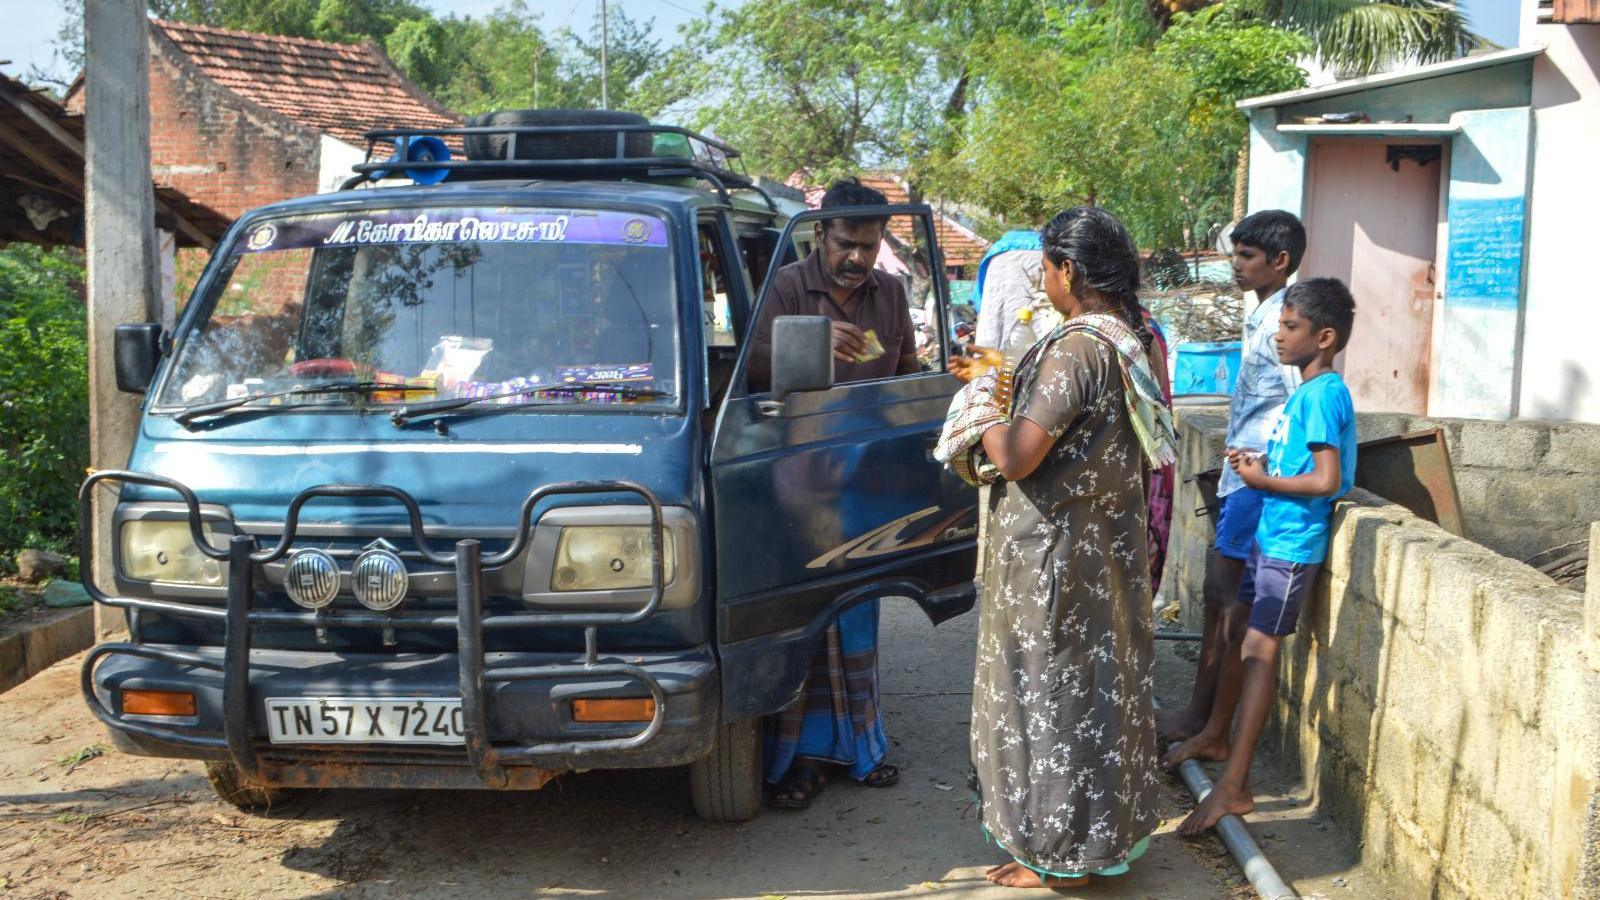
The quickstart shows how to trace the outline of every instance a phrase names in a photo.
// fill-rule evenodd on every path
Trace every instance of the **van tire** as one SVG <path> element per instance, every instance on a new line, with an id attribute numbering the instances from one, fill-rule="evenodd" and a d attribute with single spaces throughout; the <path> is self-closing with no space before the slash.
<path id="1" fill-rule="evenodd" d="M 471 116 L 465 124 L 471 127 L 648 125 L 650 120 L 636 113 L 609 110 L 535 108 L 492 111 Z M 522 160 L 609 158 L 615 154 L 616 142 L 614 134 L 598 133 L 577 133 L 523 138 L 518 141 L 516 158 Z M 471 160 L 507 160 L 510 142 L 507 134 L 467 134 L 463 140 L 467 156 Z M 631 158 L 652 156 L 653 136 L 647 132 L 635 132 L 624 138 L 626 156 Z"/>
<path id="2" fill-rule="evenodd" d="M 753 718 L 719 725 L 715 743 L 710 753 L 690 765 L 690 785 L 694 808 L 700 819 L 719 822 L 742 822 L 751 820 L 759 813 L 762 799 L 761 749 L 759 727 L 760 720 Z"/>
<path id="3" fill-rule="evenodd" d="M 294 797 L 293 792 L 287 789 L 254 784 L 243 780 L 239 769 L 231 762 L 210 761 L 205 763 L 206 778 L 220 799 L 242 811 L 253 813 L 266 812 L 286 804 Z"/>

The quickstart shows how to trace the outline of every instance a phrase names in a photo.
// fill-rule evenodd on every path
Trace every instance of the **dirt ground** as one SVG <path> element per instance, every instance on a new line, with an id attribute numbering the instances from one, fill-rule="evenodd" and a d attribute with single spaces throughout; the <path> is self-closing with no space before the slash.
<path id="1" fill-rule="evenodd" d="M 903 768 L 901 784 L 882 791 L 834 783 L 805 812 L 766 811 L 750 824 L 713 826 L 694 818 L 684 771 L 601 772 L 567 776 L 536 793 L 333 791 L 312 793 L 266 815 L 244 815 L 215 799 L 195 762 L 130 757 L 113 750 L 77 694 L 77 656 L 0 697 L 0 898 L 134 897 L 216 898 L 601 896 L 623 898 L 1006 897 L 1017 893 L 985 883 L 982 871 L 1003 859 L 980 835 L 966 784 L 968 705 L 976 616 L 968 615 L 932 630 L 913 604 L 887 603 L 883 617 L 882 686 L 893 760 Z M 1258 766 L 1258 809 L 1250 829 L 1280 872 L 1304 897 L 1393 897 L 1359 867 L 1353 841 L 1310 808 L 1305 791 L 1265 761 Z M 1098 881 L 1082 896 L 1118 898 L 1227 898 L 1252 896 L 1237 867 L 1215 837 L 1183 842 L 1170 833 L 1192 801 L 1175 777 L 1167 791 L 1167 817 L 1147 856 L 1124 877 Z M 1190 665 L 1172 645 L 1162 644 L 1159 696 L 1167 702 L 1181 700 Z"/>

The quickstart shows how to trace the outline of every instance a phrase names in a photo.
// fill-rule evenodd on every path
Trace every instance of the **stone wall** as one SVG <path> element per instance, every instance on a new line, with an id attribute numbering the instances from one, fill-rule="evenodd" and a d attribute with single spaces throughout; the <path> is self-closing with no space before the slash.
<path id="1" fill-rule="evenodd" d="M 1472 541 L 1457 538 L 1379 498 L 1358 490 L 1336 509 L 1330 557 L 1296 634 L 1285 645 L 1278 706 L 1264 740 L 1288 760 L 1298 760 L 1319 806 L 1359 837 L 1364 862 L 1383 872 L 1406 897 L 1600 898 L 1600 585 L 1591 579 L 1588 598 Z M 1189 624 L 1198 626 L 1204 562 L 1213 522 L 1192 514 L 1200 499 L 1193 483 L 1184 483 L 1177 500 L 1169 578 Z M 1186 411 L 1180 416 L 1185 474 L 1213 466 L 1222 441 L 1222 415 Z M 1542 466 L 1558 446 L 1553 438 L 1538 455 Z M 1476 438 L 1463 424 L 1464 457 Z"/>

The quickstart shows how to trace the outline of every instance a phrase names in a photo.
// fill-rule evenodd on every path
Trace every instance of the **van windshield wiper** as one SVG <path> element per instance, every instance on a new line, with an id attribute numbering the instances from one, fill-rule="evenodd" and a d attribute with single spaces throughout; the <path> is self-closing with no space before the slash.
<path id="1" fill-rule="evenodd" d="M 455 398 L 405 406 L 391 414 L 390 420 L 398 428 L 418 418 L 441 414 L 476 404 L 496 400 L 538 394 L 573 392 L 580 391 L 611 394 L 629 399 L 650 398 L 666 396 L 664 392 L 627 383 L 600 381 L 578 381 L 535 385 L 484 396 Z M 502 406 L 495 409 L 509 409 L 515 406 Z"/>
<path id="2" fill-rule="evenodd" d="M 258 401 L 297 395 L 319 395 L 365 393 L 381 391 L 432 391 L 434 388 L 423 388 L 367 381 L 344 381 L 310 385 L 304 385 L 289 389 L 260 393 L 186 407 L 173 417 L 180 425 L 187 426 L 197 418 L 220 414 Z"/>

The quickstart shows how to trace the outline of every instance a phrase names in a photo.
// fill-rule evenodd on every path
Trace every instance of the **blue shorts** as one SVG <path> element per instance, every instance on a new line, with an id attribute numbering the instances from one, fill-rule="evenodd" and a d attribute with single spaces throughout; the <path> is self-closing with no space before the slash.
<path id="1" fill-rule="evenodd" d="M 1220 499 L 1220 512 L 1216 526 L 1214 547 L 1221 555 L 1240 561 L 1248 561 L 1251 556 L 1265 496 L 1264 492 L 1249 488 L 1241 488 Z"/>
<path id="2" fill-rule="evenodd" d="M 1258 546 L 1254 546 L 1245 568 L 1238 595 L 1239 601 L 1250 606 L 1249 627 L 1266 635 L 1282 636 L 1294 633 L 1301 608 L 1321 567 L 1321 563 L 1294 563 L 1262 555 Z"/>

